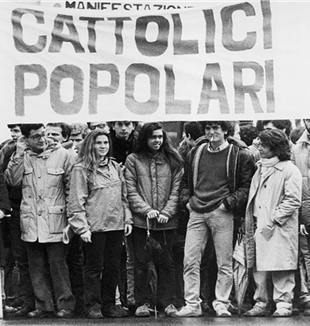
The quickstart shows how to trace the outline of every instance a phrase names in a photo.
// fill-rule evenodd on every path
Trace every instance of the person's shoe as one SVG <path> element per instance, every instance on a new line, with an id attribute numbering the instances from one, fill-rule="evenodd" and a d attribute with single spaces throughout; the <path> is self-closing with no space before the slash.
<path id="1" fill-rule="evenodd" d="M 191 307 L 187 305 L 180 310 L 176 313 L 175 313 L 173 317 L 197 317 L 202 316 L 202 311 L 200 306 L 196 309 Z"/>
<path id="2" fill-rule="evenodd" d="M 130 316 L 129 315 L 129 311 L 124 309 L 124 308 L 119 305 L 110 304 L 103 308 L 102 313 L 103 311 L 103 315 L 110 317 L 117 318 L 121 318 Z"/>
<path id="3" fill-rule="evenodd" d="M 165 312 L 166 316 L 171 317 L 175 317 L 175 315 L 178 311 L 176 307 L 172 304 L 168 305 L 165 309 Z"/>
<path id="4" fill-rule="evenodd" d="M 303 315 L 306 316 L 310 316 L 310 309 L 307 309 L 303 311 Z M 294 314 L 294 308 L 293 310 L 293 316 Z M 299 315 L 299 310 L 298 313 Z"/>
<path id="5" fill-rule="evenodd" d="M 233 315 L 237 315 L 239 311 L 237 307 L 230 303 L 228 306 L 228 309 L 227 310 Z"/>
<path id="6" fill-rule="evenodd" d="M 23 317 L 27 316 L 29 312 L 33 311 L 33 308 L 25 306 L 23 307 L 14 313 L 14 316 L 17 317 Z"/>
<path id="7" fill-rule="evenodd" d="M 33 311 L 29 312 L 27 315 L 27 317 L 32 318 L 43 318 L 48 317 L 53 315 L 53 312 L 49 311 L 46 311 L 38 308 Z"/>
<path id="8" fill-rule="evenodd" d="M 15 307 L 13 307 L 8 305 L 4 305 L 3 308 L 3 313 L 6 314 L 14 314 L 19 310 Z"/>
<path id="9" fill-rule="evenodd" d="M 146 304 L 143 305 L 138 307 L 135 312 L 135 316 L 138 317 L 149 317 L 151 316 L 150 305 L 146 303 Z"/>
<path id="10" fill-rule="evenodd" d="M 282 308 L 277 308 L 277 309 L 272 315 L 272 317 L 288 317 L 292 316 L 292 310 L 290 309 L 286 309 L 288 308 L 280 307 Z"/>
<path id="11" fill-rule="evenodd" d="M 270 311 L 265 307 L 263 307 L 257 304 L 255 304 L 253 308 L 250 310 L 244 313 L 243 316 L 248 317 L 263 317 L 268 316 L 270 315 Z"/>
<path id="12" fill-rule="evenodd" d="M 56 313 L 56 317 L 59 318 L 71 318 L 75 315 L 74 314 L 73 310 L 67 309 L 62 309 Z"/>
<path id="13" fill-rule="evenodd" d="M 231 317 L 231 313 L 228 310 L 224 305 L 217 305 L 219 306 L 215 307 L 216 315 L 218 317 Z"/>
<path id="14" fill-rule="evenodd" d="M 100 309 L 92 309 L 94 310 L 90 310 L 87 314 L 87 317 L 93 319 L 98 319 L 103 318 L 103 316 Z"/>

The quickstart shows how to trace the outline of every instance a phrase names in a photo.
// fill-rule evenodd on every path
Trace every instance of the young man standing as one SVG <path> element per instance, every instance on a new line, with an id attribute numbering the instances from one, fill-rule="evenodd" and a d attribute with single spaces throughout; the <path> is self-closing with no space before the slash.
<path id="1" fill-rule="evenodd" d="M 22 233 L 21 237 L 26 243 L 31 281 L 33 286 L 35 297 L 35 310 L 28 313 L 27 317 L 34 318 L 46 317 L 54 313 L 53 292 L 55 297 L 57 310 L 56 317 L 65 318 L 73 316 L 75 301 L 71 291 L 68 269 L 65 260 L 66 249 L 62 241 L 63 229 L 67 224 L 66 207 L 69 190 L 69 179 L 72 167 L 72 157 L 68 151 L 63 148 L 60 143 L 46 137 L 44 124 L 27 124 L 20 127 L 24 137 L 18 138 L 16 151 L 11 158 L 5 173 L 7 183 L 12 186 L 22 185 L 22 195 L 20 220 Z"/>
<path id="2" fill-rule="evenodd" d="M 229 298 L 233 283 L 232 257 L 233 251 L 233 240 L 234 218 L 239 218 L 244 215 L 251 179 L 255 169 L 254 163 L 249 152 L 227 142 L 226 138 L 228 133 L 230 124 L 226 121 L 211 121 L 206 124 L 208 134 L 204 142 L 200 141 L 198 145 L 190 153 L 186 162 L 181 187 L 181 199 L 189 210 L 190 214 L 187 230 L 185 245 L 184 271 L 185 297 L 186 305 L 175 316 L 180 317 L 200 316 L 202 314 L 199 295 L 200 283 L 200 275 L 199 271 L 202 255 L 210 234 L 213 240 L 217 261 L 218 270 L 215 294 L 216 298 L 213 302 L 213 307 L 218 317 L 226 317 L 231 316 L 228 307 L 230 303 Z"/>

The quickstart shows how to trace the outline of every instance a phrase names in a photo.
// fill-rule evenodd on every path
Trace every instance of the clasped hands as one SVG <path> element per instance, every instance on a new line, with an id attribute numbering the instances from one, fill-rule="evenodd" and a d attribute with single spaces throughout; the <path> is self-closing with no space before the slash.
<path id="1" fill-rule="evenodd" d="M 151 219 L 156 218 L 157 218 L 158 223 L 163 223 L 163 224 L 168 222 L 169 218 L 159 213 L 159 211 L 155 210 L 151 210 L 151 211 L 147 213 L 147 218 Z"/>

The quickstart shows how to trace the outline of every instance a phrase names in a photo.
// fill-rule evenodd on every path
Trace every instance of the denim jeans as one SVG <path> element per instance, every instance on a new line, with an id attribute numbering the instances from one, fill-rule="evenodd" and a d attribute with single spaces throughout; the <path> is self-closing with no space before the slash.
<path id="1" fill-rule="evenodd" d="M 66 249 L 64 243 L 61 242 L 51 243 L 26 242 L 28 257 L 30 275 L 35 295 L 36 307 L 37 308 L 47 311 L 54 311 L 54 306 L 52 293 L 54 293 L 56 302 L 56 306 L 58 310 L 65 309 L 75 310 L 75 299 L 72 294 L 68 269 L 65 259 Z"/>
<path id="2" fill-rule="evenodd" d="M 122 243 L 124 232 L 123 230 L 119 231 L 97 232 L 92 233 L 91 243 L 84 243 L 85 255 L 85 268 L 84 273 L 85 295 L 85 305 L 87 313 L 94 309 L 100 309 L 109 304 L 115 304 L 116 289 L 119 278 L 119 272 L 122 249 Z"/>
<path id="3" fill-rule="evenodd" d="M 232 289 L 233 281 L 232 256 L 233 252 L 233 216 L 231 212 L 219 208 L 211 212 L 205 213 L 200 213 L 190 210 L 190 218 L 188 224 L 185 245 L 184 272 L 185 298 L 186 304 L 191 306 L 195 309 L 199 307 L 201 300 L 199 296 L 200 290 L 200 271 L 201 259 L 210 234 L 213 240 L 216 256 L 218 271 L 215 292 L 215 300 L 212 305 L 220 303 L 228 306 L 229 300 L 229 296 Z"/>
<path id="4" fill-rule="evenodd" d="M 157 299 L 157 307 L 165 308 L 171 304 L 175 304 L 175 272 L 174 263 L 172 257 L 172 245 L 174 230 L 152 231 L 152 236 L 161 246 L 164 252 L 158 256 L 156 254 L 151 258 L 145 247 L 147 234 L 145 229 L 134 227 L 132 235 L 133 235 L 133 239 L 135 263 L 135 298 L 136 306 L 138 307 L 146 303 L 151 304 L 152 293 L 147 282 L 148 266 L 148 262 L 152 259 L 155 265 L 158 276 L 158 283 L 157 287 L 158 291 Z"/>

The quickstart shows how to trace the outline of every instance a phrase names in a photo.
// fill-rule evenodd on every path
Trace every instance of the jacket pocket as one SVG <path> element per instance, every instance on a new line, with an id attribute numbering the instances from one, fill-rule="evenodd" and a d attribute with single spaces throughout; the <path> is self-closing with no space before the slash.
<path id="1" fill-rule="evenodd" d="M 62 233 L 64 228 L 67 224 L 67 221 L 65 216 L 66 210 L 65 206 L 55 206 L 51 207 L 48 207 L 48 211 L 49 217 L 48 215 L 49 221 L 49 230 L 51 234 L 58 233 Z"/>
<path id="2" fill-rule="evenodd" d="M 48 168 L 47 171 L 48 176 L 47 185 L 49 187 L 57 187 L 61 185 L 62 179 L 64 172 L 64 170 L 60 168 L 57 169 L 53 168 Z"/>
<path id="3" fill-rule="evenodd" d="M 30 206 L 26 206 L 22 205 L 20 209 L 20 225 L 22 233 L 27 233 L 29 229 L 31 218 L 31 213 L 33 210 Z"/>

